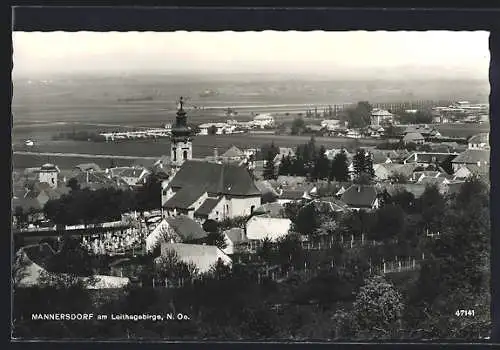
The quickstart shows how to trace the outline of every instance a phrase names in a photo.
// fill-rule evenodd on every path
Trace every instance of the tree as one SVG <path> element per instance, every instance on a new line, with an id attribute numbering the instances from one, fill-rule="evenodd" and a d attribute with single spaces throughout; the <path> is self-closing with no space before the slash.
<path id="1" fill-rule="evenodd" d="M 371 178 L 373 178 L 375 174 L 374 175 L 373 163 L 371 154 L 361 149 L 359 150 L 358 150 L 354 156 L 353 161 L 353 165 L 355 173 L 358 177 L 361 173 L 364 173 Z"/>
<path id="2" fill-rule="evenodd" d="M 361 101 L 353 108 L 347 110 L 347 120 L 350 128 L 361 128 L 365 127 L 371 123 L 371 114 L 372 108 L 370 104 L 366 101 Z"/>
<path id="3" fill-rule="evenodd" d="M 291 219 L 293 224 L 293 230 L 303 235 L 310 235 L 314 234 L 317 229 L 318 229 L 320 224 L 318 220 L 318 213 L 315 206 L 311 203 L 306 205 L 299 209 L 298 213 L 295 217 Z"/>
<path id="4" fill-rule="evenodd" d="M 390 183 L 405 184 L 408 182 L 407 177 L 403 174 L 399 172 L 396 172 L 394 173 L 387 178 L 392 182 Z"/>
<path id="5" fill-rule="evenodd" d="M 214 125 L 213 125 L 209 127 L 208 130 L 208 135 L 216 135 L 217 133 L 217 127 Z"/>
<path id="6" fill-rule="evenodd" d="M 393 285 L 380 276 L 373 276 L 367 280 L 365 284 L 360 290 L 353 305 L 353 315 L 360 334 L 365 334 L 371 337 L 378 338 L 394 338 L 400 328 L 400 323 L 404 306 L 402 296 Z"/>
<path id="7" fill-rule="evenodd" d="M 274 156 L 273 154 L 270 150 L 267 154 L 265 161 L 264 169 L 263 174 L 264 179 L 268 180 L 271 179 L 275 179 L 276 177 L 276 171 L 274 161 Z"/>
<path id="8" fill-rule="evenodd" d="M 423 264 L 418 281 L 412 289 L 409 300 L 410 308 L 405 318 L 409 327 L 423 329 L 427 337 L 445 337 L 449 338 L 456 336 L 467 339 L 476 339 L 489 333 L 491 323 L 489 306 L 490 272 L 489 266 L 490 244 L 489 192 L 486 186 L 472 180 L 463 186 L 444 215 L 442 232 L 439 239 L 432 241 L 429 257 Z M 474 318 L 449 316 L 461 309 L 475 309 Z"/>
<path id="9" fill-rule="evenodd" d="M 317 158 L 315 161 L 313 176 L 314 179 L 326 179 L 328 176 L 330 171 L 329 170 L 329 161 L 326 155 L 326 150 L 324 146 L 320 146 L 319 153 Z"/>
<path id="10" fill-rule="evenodd" d="M 303 131 L 305 127 L 305 122 L 299 115 L 299 117 L 294 119 L 292 124 L 291 131 L 292 135 L 300 135 Z"/>
<path id="11" fill-rule="evenodd" d="M 209 219 L 203 223 L 203 228 L 208 234 L 206 238 L 206 241 L 208 245 L 216 246 L 223 251 L 227 246 L 226 238 L 219 226 L 218 222 L 213 220 Z"/>
<path id="12" fill-rule="evenodd" d="M 291 174 L 291 169 L 292 163 L 290 155 L 284 156 L 286 155 L 283 155 L 279 166 L 278 173 L 280 175 L 282 175 L 287 176 Z"/>
<path id="13" fill-rule="evenodd" d="M 257 249 L 257 254 L 261 259 L 267 263 L 271 263 L 273 261 L 274 257 L 274 251 L 273 244 L 270 239 L 266 237 L 262 242 L 261 246 Z"/>
<path id="14" fill-rule="evenodd" d="M 300 236 L 296 234 L 289 234 L 283 237 L 278 240 L 278 253 L 280 261 L 282 266 L 286 269 L 292 266 L 299 268 L 303 266 L 304 258 L 304 253 L 301 242 Z"/>
<path id="15" fill-rule="evenodd" d="M 393 194 L 390 198 L 389 203 L 396 205 L 403 209 L 406 213 L 412 213 L 415 211 L 416 201 L 415 197 L 412 193 L 407 191 L 408 190 L 400 190 Z"/>
<path id="16" fill-rule="evenodd" d="M 75 178 L 71 178 L 70 180 L 69 178 L 67 185 L 71 190 L 72 191 L 76 191 L 80 190 L 80 184 L 79 184 L 77 179 Z"/>
<path id="17" fill-rule="evenodd" d="M 349 173 L 347 161 L 347 157 L 346 152 L 342 150 L 341 152 L 337 153 L 332 161 L 329 177 L 329 181 L 336 180 L 334 181 L 344 182 L 349 180 Z"/>
<path id="18" fill-rule="evenodd" d="M 420 212 L 424 221 L 424 228 L 428 230 L 430 233 L 434 233 L 441 232 L 443 225 L 443 221 L 444 215 L 446 211 L 446 200 L 439 190 L 436 185 L 427 186 L 419 201 L 419 206 Z"/>
<path id="19" fill-rule="evenodd" d="M 380 208 L 376 211 L 377 219 L 377 223 L 373 231 L 370 232 L 369 238 L 380 241 L 386 240 L 390 239 L 395 238 L 403 232 L 405 223 L 405 214 L 403 210 L 398 206 L 393 204 L 389 204 Z"/>

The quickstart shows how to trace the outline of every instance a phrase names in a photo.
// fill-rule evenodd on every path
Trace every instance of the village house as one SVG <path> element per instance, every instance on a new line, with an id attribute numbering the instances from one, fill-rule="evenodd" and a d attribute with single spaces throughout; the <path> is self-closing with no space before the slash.
<path id="1" fill-rule="evenodd" d="M 128 186 L 135 186 L 144 181 L 140 181 L 145 178 L 149 173 L 147 169 L 140 167 L 117 167 L 109 169 L 109 173 L 112 178 L 119 178 L 123 180 Z"/>
<path id="2" fill-rule="evenodd" d="M 404 164 L 415 164 L 419 167 L 426 167 L 430 165 L 434 165 L 442 166 L 448 162 L 452 162 L 454 158 L 458 156 L 458 153 L 454 153 L 426 152 L 414 152 L 406 157 L 403 161 Z"/>
<path id="3" fill-rule="evenodd" d="M 161 242 L 178 243 L 203 243 L 203 242 L 207 236 L 207 231 L 206 233 L 198 222 L 184 215 L 179 215 L 174 217 L 165 217 L 160 222 L 146 238 L 146 251 L 151 252 L 158 247 Z"/>
<path id="4" fill-rule="evenodd" d="M 255 185 L 248 171 L 243 167 L 227 163 L 221 164 L 191 160 L 187 159 L 166 187 L 162 189 L 162 205 L 168 215 L 184 214 L 202 220 L 210 219 L 217 220 L 222 220 L 239 216 L 249 216 L 255 208 L 261 205 L 261 193 Z"/>
<path id="5" fill-rule="evenodd" d="M 273 127 L 275 123 L 274 117 L 269 114 L 257 114 L 253 119 L 251 123 L 252 125 L 256 127 L 261 128 Z"/>
<path id="6" fill-rule="evenodd" d="M 489 168 L 490 158 L 490 150 L 474 149 L 467 149 L 452 160 L 452 164 L 454 172 L 455 172 L 462 167 L 469 165 L 475 165 L 482 168 Z"/>
<path id="7" fill-rule="evenodd" d="M 410 132 L 405 134 L 402 140 L 405 145 L 412 143 L 419 145 L 420 145 L 424 144 L 425 140 L 425 139 L 421 133 L 415 132 Z"/>
<path id="8" fill-rule="evenodd" d="M 323 120 L 321 123 L 321 127 L 325 129 L 330 132 L 333 132 L 337 130 L 342 126 L 342 122 L 339 120 L 333 119 L 329 119 L 331 120 Z"/>
<path id="9" fill-rule="evenodd" d="M 489 138 L 489 133 L 482 133 L 473 136 L 468 139 L 468 149 L 488 150 L 490 149 Z"/>
<path id="10" fill-rule="evenodd" d="M 222 231 L 225 238 L 226 246 L 222 251 L 226 254 L 230 256 L 241 251 L 240 249 L 242 244 L 246 244 L 247 240 L 245 232 L 245 229 L 237 227 Z"/>
<path id="11" fill-rule="evenodd" d="M 377 209 L 379 205 L 378 193 L 375 187 L 371 185 L 361 185 L 355 184 L 350 187 L 342 194 L 341 199 L 344 203 L 348 205 L 350 209 L 355 210 L 368 210 Z"/>
<path id="12" fill-rule="evenodd" d="M 471 177 L 476 176 L 482 178 L 488 179 L 489 175 L 489 167 L 487 166 L 478 166 L 475 164 L 467 164 L 467 165 L 460 167 L 455 171 L 454 176 L 453 178 L 457 180 L 465 180 Z"/>
<path id="13" fill-rule="evenodd" d="M 347 204 L 335 197 L 330 196 L 328 197 L 323 197 L 312 200 L 309 204 L 314 206 L 318 213 L 325 214 L 342 213 L 346 212 L 350 209 Z"/>
<path id="14" fill-rule="evenodd" d="M 225 266 L 232 266 L 232 262 L 231 258 L 216 246 L 191 244 L 162 242 L 161 247 L 161 256 L 167 256 L 172 253 L 175 253 L 178 258 L 183 262 L 189 264 L 193 264 L 197 269 L 199 274 L 209 273 L 218 262 L 222 262 Z"/>
<path id="15" fill-rule="evenodd" d="M 216 135 L 230 134 L 233 133 L 236 128 L 236 126 L 234 125 L 230 125 L 226 123 L 222 123 L 218 122 L 220 123 L 205 123 L 198 125 L 199 130 L 199 135 L 208 135 L 211 133 L 211 129 L 213 129 L 214 130 Z"/>
<path id="16" fill-rule="evenodd" d="M 292 149 L 294 148 L 284 147 L 279 147 L 279 150 L 274 159 L 274 162 L 275 166 L 279 166 L 283 158 L 289 156 L 293 159 L 296 155 L 294 150 Z"/>
<path id="17" fill-rule="evenodd" d="M 223 162 L 238 162 L 242 161 L 245 157 L 245 156 L 244 152 L 237 147 L 233 145 L 226 151 L 220 157 Z"/>
<path id="18" fill-rule="evenodd" d="M 386 110 L 385 110 L 377 108 L 374 108 L 371 113 L 371 125 L 379 126 L 385 122 L 393 121 L 392 120 L 394 115 Z"/>
<path id="19" fill-rule="evenodd" d="M 57 188 L 58 184 L 58 175 L 60 171 L 58 167 L 57 166 L 53 164 L 48 163 L 43 165 L 37 170 L 39 182 L 43 183 L 47 183 L 52 188 Z"/>
<path id="20" fill-rule="evenodd" d="M 281 204 L 278 202 L 273 202 L 269 203 L 266 203 L 254 210 L 254 215 L 265 215 L 269 217 L 276 218 L 284 218 L 285 212 L 285 207 Z"/>

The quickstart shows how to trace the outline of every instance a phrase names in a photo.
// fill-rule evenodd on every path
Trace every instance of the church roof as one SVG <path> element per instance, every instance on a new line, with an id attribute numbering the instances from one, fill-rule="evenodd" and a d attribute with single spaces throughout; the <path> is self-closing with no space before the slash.
<path id="1" fill-rule="evenodd" d="M 248 171 L 243 167 L 228 163 L 221 164 L 191 160 L 187 160 L 183 164 L 170 183 L 171 188 L 182 188 L 190 185 L 200 195 L 204 192 L 219 194 L 239 196 L 260 196 L 260 191 L 255 185 Z"/>

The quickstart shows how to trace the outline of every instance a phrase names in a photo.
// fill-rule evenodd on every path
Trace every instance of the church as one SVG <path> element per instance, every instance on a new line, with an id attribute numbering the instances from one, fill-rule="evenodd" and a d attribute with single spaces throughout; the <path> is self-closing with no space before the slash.
<path id="1" fill-rule="evenodd" d="M 217 163 L 192 159 L 192 144 L 194 133 L 187 123 L 187 115 L 183 107 L 184 103 L 181 96 L 178 108 L 175 123 L 172 127 L 171 134 L 171 163 L 174 170 L 174 176 L 162 186 L 162 206 L 167 216 L 186 215 L 200 222 L 210 219 L 219 221 L 240 216 L 248 216 L 261 205 L 261 194 L 246 167 L 228 163 Z"/>

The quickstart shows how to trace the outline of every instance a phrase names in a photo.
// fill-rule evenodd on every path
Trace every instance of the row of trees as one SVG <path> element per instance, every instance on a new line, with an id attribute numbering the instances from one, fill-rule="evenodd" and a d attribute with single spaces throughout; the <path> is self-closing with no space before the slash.
<path id="1" fill-rule="evenodd" d="M 122 213 L 134 210 L 142 212 L 146 210 L 157 209 L 161 207 L 161 183 L 164 176 L 160 174 L 153 173 L 148 179 L 142 188 L 135 190 L 125 190 L 110 188 L 104 188 L 93 191 L 87 188 L 81 189 L 76 179 L 73 178 L 68 181 L 68 185 L 71 189 L 70 193 L 62 196 L 57 199 L 52 199 L 47 202 L 43 209 L 45 216 L 53 222 L 57 224 L 65 225 L 76 224 L 89 224 L 115 220 L 119 220 Z"/>
<path id="2" fill-rule="evenodd" d="M 347 153 L 343 150 L 336 154 L 332 162 L 326 157 L 326 150 L 324 146 L 317 147 L 313 136 L 308 143 L 298 146 L 295 155 L 283 155 L 277 170 L 275 163 L 276 156 L 279 152 L 272 144 L 267 151 L 263 175 L 264 179 L 275 179 L 278 175 L 293 176 L 304 176 L 312 180 L 324 180 L 344 182 L 350 180 L 349 161 Z M 372 157 L 370 153 L 359 149 L 353 157 L 353 162 L 354 172 L 357 177 L 363 174 L 373 178 L 374 174 Z"/>

